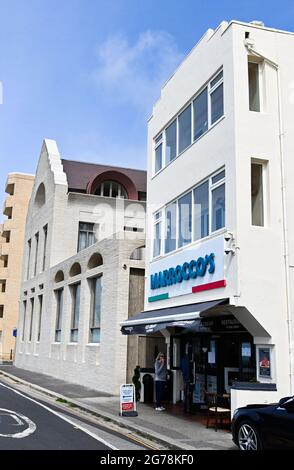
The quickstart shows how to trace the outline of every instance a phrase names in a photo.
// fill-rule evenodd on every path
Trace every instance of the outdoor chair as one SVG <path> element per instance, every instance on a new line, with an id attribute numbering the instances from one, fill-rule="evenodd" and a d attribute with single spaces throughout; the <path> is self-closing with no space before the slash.
<path id="1" fill-rule="evenodd" d="M 213 421 L 215 430 L 217 432 L 218 426 L 222 426 L 224 420 L 226 420 L 230 423 L 231 414 L 230 405 L 230 398 L 229 394 L 220 394 L 209 392 L 205 392 L 206 400 L 208 408 L 207 411 L 207 420 L 206 427 L 209 428 L 210 422 Z"/>

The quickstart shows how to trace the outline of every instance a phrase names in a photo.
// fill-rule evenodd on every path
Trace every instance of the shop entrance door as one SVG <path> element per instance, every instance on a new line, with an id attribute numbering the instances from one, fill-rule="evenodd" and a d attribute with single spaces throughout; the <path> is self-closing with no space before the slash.
<path id="1" fill-rule="evenodd" d="M 182 343 L 181 359 L 182 369 L 189 371 L 184 374 L 186 378 L 185 391 L 185 411 L 195 411 L 206 408 L 205 397 L 205 391 L 216 393 L 230 393 L 230 389 L 233 381 L 247 381 L 255 378 L 255 357 L 252 336 L 248 333 L 230 334 L 232 333 L 222 334 L 203 334 L 187 336 Z"/>

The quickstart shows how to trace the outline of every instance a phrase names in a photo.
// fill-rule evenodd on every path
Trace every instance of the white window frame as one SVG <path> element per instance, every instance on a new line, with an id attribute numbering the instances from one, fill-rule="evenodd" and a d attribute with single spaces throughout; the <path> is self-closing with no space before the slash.
<path id="1" fill-rule="evenodd" d="M 43 294 L 40 294 L 39 296 L 38 294 L 39 312 L 38 318 L 37 320 L 38 324 L 37 331 L 37 335 L 36 342 L 38 343 L 40 342 L 41 330 L 42 317 L 43 309 Z"/>
<path id="2" fill-rule="evenodd" d="M 224 167 L 223 169 L 219 171 L 212 175 L 209 179 L 209 230 L 209 235 L 218 233 L 219 232 L 223 230 L 226 225 L 226 224 L 222 227 L 219 229 L 212 231 L 212 221 L 213 217 L 212 210 L 212 191 L 216 189 L 224 184 L 225 186 L 225 193 L 226 191 L 226 178 L 225 176 L 221 179 L 215 183 L 212 183 L 212 179 L 223 171 L 224 171 Z M 226 209 L 225 211 L 225 223 L 226 221 Z M 225 197 L 225 201 L 226 203 L 226 199 Z"/>
<path id="3" fill-rule="evenodd" d="M 209 82 L 208 87 L 208 129 L 209 129 L 215 125 L 221 120 L 224 115 L 224 98 L 223 101 L 223 113 L 213 124 L 211 121 L 211 109 L 212 103 L 211 96 L 214 91 L 222 84 L 224 83 L 223 69 L 220 69 L 215 75 Z M 220 79 L 212 86 L 211 87 L 211 83 L 222 71 L 222 75 Z M 223 90 L 223 99 L 224 97 L 224 88 Z"/>
<path id="4" fill-rule="evenodd" d="M 248 56 L 247 65 L 247 71 L 248 93 L 248 111 L 252 113 L 260 113 L 264 112 L 265 106 L 265 88 L 264 77 L 265 65 L 264 61 L 263 61 L 256 57 L 250 56 Z M 250 110 L 249 93 L 249 80 L 248 71 L 249 63 L 253 63 L 257 65 L 258 67 L 258 75 L 259 95 L 259 111 Z"/>
<path id="5" fill-rule="evenodd" d="M 61 343 L 62 327 L 63 318 L 64 302 L 64 296 L 65 292 L 64 291 L 64 287 L 62 287 L 58 289 L 55 289 L 54 294 L 55 292 L 56 304 L 55 322 L 54 335 L 54 342 L 59 344 Z M 59 331 L 60 333 L 60 339 L 57 339 L 57 338 Z M 57 327 L 60 326 L 60 328 Z"/>
<path id="6" fill-rule="evenodd" d="M 225 184 L 225 196 L 226 194 L 226 170 L 224 166 L 218 170 L 208 177 L 202 180 L 198 183 L 166 204 L 165 206 L 158 210 L 153 215 L 153 237 L 151 245 L 152 247 L 152 254 L 151 259 L 154 260 L 163 256 L 167 256 L 177 251 L 189 247 L 191 244 L 201 242 L 226 230 L 227 216 L 226 218 L 227 211 L 226 209 L 227 205 L 225 205 L 225 225 L 218 230 L 212 231 L 212 191 Z M 207 181 L 208 181 L 209 224 L 209 231 L 208 235 L 202 238 L 195 239 L 194 224 L 194 207 L 195 209 L 194 190 Z M 192 190 L 192 207 L 191 242 L 181 246 L 179 246 L 179 199 L 191 192 Z M 174 203 L 176 203 L 176 248 L 168 252 L 165 251 L 166 227 L 166 208 Z M 161 224 L 161 245 L 160 253 L 154 257 L 155 230 L 155 226 L 160 222 Z M 215 183 L 211 183 L 213 178 L 223 172 L 225 176 Z M 226 196 L 224 201 L 227 201 Z M 158 218 L 155 217 L 159 214 Z"/>
<path id="7" fill-rule="evenodd" d="M 202 137 L 224 117 L 225 113 L 224 90 L 223 91 L 223 113 L 218 120 L 211 124 L 211 95 L 220 85 L 224 83 L 224 75 L 223 66 L 217 70 L 217 71 L 197 92 L 185 105 L 164 127 L 153 139 L 152 160 L 152 171 L 153 177 L 159 173 L 179 156 L 185 152 L 192 145 Z M 194 141 L 194 110 L 193 103 L 196 98 L 203 92 L 206 87 L 207 89 L 208 123 L 206 131 Z M 187 148 L 180 152 L 179 151 L 179 124 L 178 122 L 179 116 L 190 106 L 191 112 L 191 144 Z M 166 160 L 166 129 L 175 121 L 176 123 L 176 156 L 167 163 Z M 155 149 L 162 143 L 162 168 L 156 172 L 155 169 Z M 222 71 L 222 77 L 211 88 L 211 83 Z M 162 134 L 162 139 L 156 143 L 156 141 Z"/>
<path id="8" fill-rule="evenodd" d="M 153 169 L 152 173 L 155 174 L 159 173 L 164 167 L 165 165 L 165 160 L 164 143 L 164 139 L 165 133 L 163 132 L 161 132 L 154 138 L 153 143 L 153 153 L 154 157 L 153 162 Z M 160 169 L 156 171 L 156 152 L 157 148 L 162 144 L 161 168 Z"/>
<path id="9" fill-rule="evenodd" d="M 162 234 L 163 232 L 163 216 L 162 218 L 163 211 L 161 210 L 157 211 L 153 214 L 153 226 L 152 245 L 152 259 L 155 259 L 161 256 L 163 252 Z M 161 237 L 160 240 L 160 248 L 159 253 L 158 255 L 154 255 L 155 241 L 156 240 L 155 236 L 156 230 L 156 226 L 158 225 L 161 224 L 161 228 L 160 233 Z"/>
<path id="10" fill-rule="evenodd" d="M 257 229 L 263 229 L 269 226 L 269 208 L 268 199 L 269 195 L 268 188 L 268 162 L 269 161 L 255 158 L 251 158 L 250 165 L 250 197 L 251 195 L 251 172 L 252 164 L 258 165 L 262 166 L 262 170 L 263 202 L 263 225 L 254 225 L 252 222 L 252 202 L 250 198 L 250 215 L 251 227 Z"/>

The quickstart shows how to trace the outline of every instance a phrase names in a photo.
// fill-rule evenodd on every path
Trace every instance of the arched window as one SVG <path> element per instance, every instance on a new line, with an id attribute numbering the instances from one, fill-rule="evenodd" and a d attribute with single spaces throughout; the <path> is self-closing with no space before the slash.
<path id="1" fill-rule="evenodd" d="M 93 269 L 103 264 L 103 259 L 100 253 L 94 253 L 90 258 L 88 264 L 88 269 Z"/>
<path id="2" fill-rule="evenodd" d="M 141 246 L 141 247 L 136 248 L 132 253 L 130 257 L 130 259 L 135 260 L 145 260 L 145 246 Z"/>
<path id="3" fill-rule="evenodd" d="M 71 266 L 69 274 L 70 276 L 71 277 L 78 276 L 76 275 L 81 274 L 81 267 L 79 263 L 77 262 L 75 263 Z"/>
<path id="4" fill-rule="evenodd" d="M 36 193 L 35 199 L 34 201 L 36 208 L 40 209 L 45 203 L 46 201 L 45 187 L 43 183 L 41 183 L 38 188 L 37 192 Z"/>
<path id="5" fill-rule="evenodd" d="M 126 189 L 120 183 L 113 181 L 104 181 L 98 185 L 95 191 L 95 194 L 100 196 L 117 198 L 123 198 L 127 199 L 128 195 Z"/>
<path id="6" fill-rule="evenodd" d="M 64 274 L 62 270 L 60 270 L 56 273 L 55 278 L 54 280 L 56 284 L 57 283 L 64 281 Z"/>

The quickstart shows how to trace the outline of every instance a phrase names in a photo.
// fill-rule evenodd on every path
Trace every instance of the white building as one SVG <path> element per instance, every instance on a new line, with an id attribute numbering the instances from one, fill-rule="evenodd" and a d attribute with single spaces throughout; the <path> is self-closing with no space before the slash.
<path id="1" fill-rule="evenodd" d="M 85 163 L 61 159 L 56 143 L 46 139 L 43 144 L 37 170 L 26 222 L 24 259 L 21 289 L 20 310 L 15 365 L 28 370 L 46 373 L 55 377 L 93 388 L 102 392 L 118 394 L 120 384 L 131 378 L 138 361 L 138 340 L 122 337 L 119 330 L 120 321 L 142 308 L 144 300 L 144 277 L 146 172 L 137 170 Z"/>
<path id="2" fill-rule="evenodd" d="M 173 402 L 180 399 L 180 373 L 181 361 L 187 353 L 189 363 L 189 403 L 185 405 L 192 410 L 204 407 L 204 390 L 222 392 L 231 391 L 231 409 L 251 402 L 266 403 L 294 393 L 293 328 L 294 298 L 294 215 L 291 209 L 294 199 L 294 118 L 294 61 L 290 59 L 294 48 L 294 33 L 265 28 L 260 22 L 249 23 L 224 22 L 215 30 L 209 29 L 164 86 L 149 121 L 148 166 L 148 216 L 149 240 L 146 249 L 147 264 L 145 313 L 122 323 L 124 334 L 152 333 L 165 337 L 170 368 L 173 374 Z"/>

